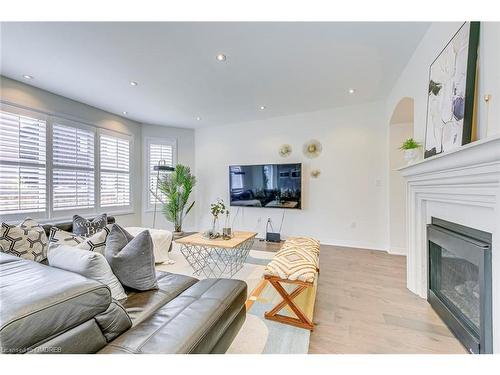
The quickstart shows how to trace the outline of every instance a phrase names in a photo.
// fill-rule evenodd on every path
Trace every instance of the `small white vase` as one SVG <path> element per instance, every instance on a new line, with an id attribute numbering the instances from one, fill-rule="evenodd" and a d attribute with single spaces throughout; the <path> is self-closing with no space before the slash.
<path id="1" fill-rule="evenodd" d="M 414 163 L 417 160 L 418 156 L 418 149 L 406 149 L 408 150 L 404 150 L 404 158 L 407 163 L 407 165 Z"/>

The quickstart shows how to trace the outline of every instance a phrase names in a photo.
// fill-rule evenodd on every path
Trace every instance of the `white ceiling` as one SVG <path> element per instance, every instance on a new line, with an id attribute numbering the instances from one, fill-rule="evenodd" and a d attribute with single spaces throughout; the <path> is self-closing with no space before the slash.
<path id="1" fill-rule="evenodd" d="M 143 123 L 188 127 L 235 123 L 354 104 L 382 98 L 389 92 L 428 27 L 428 23 L 141 23 L 1 23 L 1 75 L 22 81 L 25 74 L 34 76 L 33 80 L 25 81 L 32 85 L 117 114 L 127 111 L 127 117 Z M 227 55 L 226 62 L 219 62 L 214 58 L 219 52 Z M 140 83 L 135 87 L 128 85 L 131 80 Z M 348 93 L 349 88 L 356 88 L 354 96 Z M 261 105 L 267 106 L 265 110 L 258 110 Z"/>

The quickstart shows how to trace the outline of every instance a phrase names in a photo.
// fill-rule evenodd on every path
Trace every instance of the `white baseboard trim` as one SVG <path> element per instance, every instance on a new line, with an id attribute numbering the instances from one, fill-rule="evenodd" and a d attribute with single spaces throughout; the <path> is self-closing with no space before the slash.
<path id="1" fill-rule="evenodd" d="M 406 256 L 407 253 L 406 248 L 402 247 L 390 247 L 390 249 L 388 252 L 389 254 L 396 255 L 401 255 Z"/>
<path id="2" fill-rule="evenodd" d="M 366 243 L 362 242 L 350 241 L 330 239 L 320 240 L 321 243 L 327 245 L 343 247 L 363 249 L 380 251 L 389 252 L 387 245 L 378 244 L 372 243 Z"/>
<path id="3" fill-rule="evenodd" d="M 368 250 L 382 251 L 392 255 L 406 255 L 406 250 L 403 248 L 391 248 L 386 244 L 380 244 L 374 243 L 353 241 L 334 239 L 324 239 L 319 238 L 321 244 L 335 246 L 353 248 Z M 194 230 L 194 228 L 182 228 L 186 231 Z M 282 239 L 285 239 L 289 236 L 283 236 Z"/>

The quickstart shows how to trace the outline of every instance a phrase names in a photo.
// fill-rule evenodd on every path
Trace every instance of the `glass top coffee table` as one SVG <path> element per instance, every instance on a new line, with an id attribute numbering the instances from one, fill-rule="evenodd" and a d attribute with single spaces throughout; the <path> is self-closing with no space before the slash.
<path id="1" fill-rule="evenodd" d="M 251 232 L 235 231 L 231 239 L 226 240 L 222 239 L 208 239 L 203 236 L 203 233 L 197 233 L 175 240 L 181 247 L 181 252 L 194 271 L 195 275 L 199 276 L 203 275 L 207 278 L 232 277 L 242 268 L 252 246 L 257 232 Z"/>

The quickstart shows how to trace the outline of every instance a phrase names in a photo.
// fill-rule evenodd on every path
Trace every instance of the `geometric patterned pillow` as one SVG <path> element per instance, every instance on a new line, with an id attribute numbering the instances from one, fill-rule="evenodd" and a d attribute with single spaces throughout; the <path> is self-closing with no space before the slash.
<path id="1" fill-rule="evenodd" d="M 0 245 L 1 251 L 26 259 L 38 262 L 45 260 L 47 256 L 48 241 L 44 229 L 34 220 L 30 218 L 27 218 L 18 225 L 9 225 L 3 222 L 0 231 Z"/>
<path id="2" fill-rule="evenodd" d="M 52 227 L 50 230 L 49 242 L 51 247 L 62 245 L 72 246 L 81 249 L 97 252 L 104 255 L 106 240 L 113 224 L 108 224 L 103 229 L 92 236 L 87 238 L 62 230 L 56 227 Z"/>
<path id="3" fill-rule="evenodd" d="M 85 240 L 85 238 L 63 230 L 56 227 L 51 227 L 49 234 L 49 242 L 51 246 L 55 245 L 59 245 L 76 246 Z"/>

